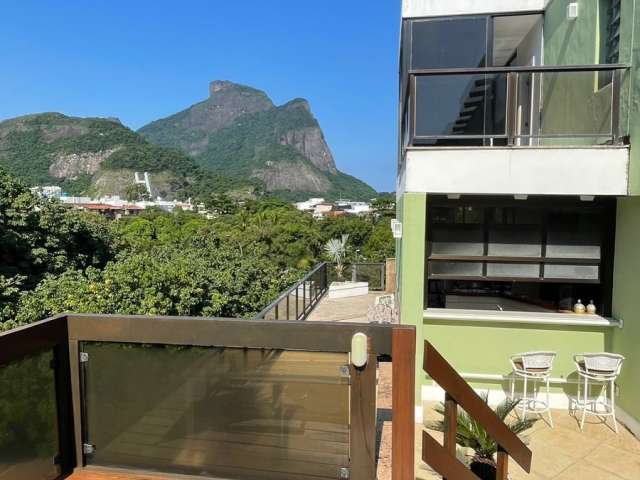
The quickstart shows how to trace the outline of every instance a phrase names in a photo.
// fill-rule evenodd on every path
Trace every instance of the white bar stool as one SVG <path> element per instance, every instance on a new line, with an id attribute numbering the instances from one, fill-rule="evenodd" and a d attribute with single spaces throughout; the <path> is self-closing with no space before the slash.
<path id="1" fill-rule="evenodd" d="M 586 414 L 604 417 L 605 424 L 608 416 L 613 417 L 614 430 L 618 434 L 618 427 L 615 412 L 615 382 L 620 372 L 624 359 L 623 355 L 608 353 L 582 353 L 574 356 L 574 361 L 581 380 L 578 384 L 577 399 L 577 407 L 583 410 L 580 425 L 581 431 L 584 425 Z M 590 387 L 594 384 L 600 384 L 604 389 L 594 398 L 589 398 Z M 580 396 L 581 384 L 584 388 L 584 397 Z"/>
<path id="2" fill-rule="evenodd" d="M 511 382 L 511 398 L 520 400 L 518 408 L 522 409 L 524 419 L 529 411 L 542 417 L 544 413 L 548 413 L 549 424 L 553 429 L 553 422 L 550 407 L 550 390 L 549 381 L 556 353 L 548 351 L 538 351 L 517 354 L 510 357 L 512 369 Z M 546 401 L 538 400 L 536 396 L 536 386 L 538 382 L 544 382 L 546 389 Z M 523 379 L 523 391 L 522 396 L 515 397 L 515 383 L 518 378 Z M 530 380 L 533 384 L 533 397 L 528 397 L 528 383 Z"/>

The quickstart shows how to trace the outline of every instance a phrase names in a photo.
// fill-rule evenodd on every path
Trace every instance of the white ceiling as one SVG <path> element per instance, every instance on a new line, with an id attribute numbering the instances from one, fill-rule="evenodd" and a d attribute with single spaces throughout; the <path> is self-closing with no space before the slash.
<path id="1" fill-rule="evenodd" d="M 516 49 L 531 30 L 541 18 L 541 15 L 522 15 L 518 16 L 513 16 L 495 17 L 494 22 L 493 66 L 504 66 L 506 62 L 510 59 Z"/>

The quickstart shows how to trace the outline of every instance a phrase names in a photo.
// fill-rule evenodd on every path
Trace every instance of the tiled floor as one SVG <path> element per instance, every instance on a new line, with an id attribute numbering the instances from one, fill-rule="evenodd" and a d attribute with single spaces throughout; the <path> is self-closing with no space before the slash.
<path id="1" fill-rule="evenodd" d="M 335 299 L 330 299 L 327 294 L 319 303 L 308 317 L 307 321 L 353 322 L 362 323 L 367 323 L 367 312 L 369 307 L 374 304 L 375 298 L 380 295 L 384 295 L 384 292 L 372 292 L 367 295 Z"/>
<path id="2" fill-rule="evenodd" d="M 555 428 L 551 429 L 545 422 L 539 421 L 527 434 L 529 445 L 533 453 L 532 473 L 528 475 L 511 460 L 510 479 L 517 480 L 640 480 L 640 441 L 622 426 L 618 435 L 607 425 L 600 424 L 594 417 L 588 417 L 583 433 L 579 428 L 578 422 L 567 411 L 553 411 Z M 380 440 L 378 455 L 378 480 L 391 480 L 391 466 L 390 377 L 389 364 L 381 364 L 379 375 L 378 403 L 379 413 L 378 427 Z M 366 296 L 332 300 L 325 297 L 316 308 L 308 320 L 355 322 L 366 322 L 367 309 L 380 292 Z M 416 425 L 416 479 L 427 480 L 440 478 L 421 461 L 421 446 L 422 426 Z M 433 410 L 435 403 L 429 403 L 424 406 L 426 421 L 437 418 Z M 459 457 L 464 460 L 466 452 L 459 451 Z M 436 438 L 441 440 L 441 434 L 430 432 Z"/>
<path id="3" fill-rule="evenodd" d="M 607 425 L 599 424 L 595 418 L 588 416 L 584 431 L 580 431 L 578 421 L 566 411 L 553 411 L 555 428 L 550 428 L 544 421 L 538 421 L 526 436 L 533 454 L 532 470 L 529 476 L 512 461 L 510 465 L 510 475 L 513 480 L 527 479 L 534 480 L 640 480 L 640 442 L 622 426 L 618 435 Z M 420 461 L 416 463 L 416 477 L 422 480 L 440 478 Z M 438 417 L 433 411 L 434 403 L 427 403 L 424 408 L 427 421 Z M 420 449 L 421 427 L 416 427 L 416 459 L 421 458 Z M 434 432 L 429 432 L 440 441 L 442 436 Z M 459 457 L 464 458 L 465 452 L 459 451 Z"/>

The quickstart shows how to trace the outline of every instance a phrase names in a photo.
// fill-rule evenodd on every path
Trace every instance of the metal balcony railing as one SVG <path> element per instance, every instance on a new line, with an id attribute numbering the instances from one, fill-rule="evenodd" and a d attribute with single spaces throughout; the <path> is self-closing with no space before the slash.
<path id="1" fill-rule="evenodd" d="M 373 480 L 376 474 L 376 363 L 392 360 L 393 380 L 392 437 L 393 480 L 414 478 L 415 329 L 404 326 L 207 318 L 98 315 L 62 315 L 0 334 L 0 479 L 32 478 L 55 480 L 86 468 L 119 467 L 119 479 L 131 473 L 152 470 L 165 476 L 185 474 L 208 478 L 300 479 L 309 478 Z M 361 332 L 367 336 L 366 365 L 357 368 L 351 361 L 352 337 Z"/>
<path id="2" fill-rule="evenodd" d="M 410 70 L 403 91 L 400 113 L 401 125 L 401 148 L 410 147 L 449 146 L 532 146 L 555 145 L 575 146 L 622 143 L 625 135 L 620 126 L 620 94 L 622 77 L 628 66 L 620 64 L 599 65 L 499 67 Z"/>
<path id="3" fill-rule="evenodd" d="M 315 267 L 301 279 L 283 292 L 271 303 L 255 316 L 256 319 L 274 320 L 305 320 L 310 313 L 327 291 L 329 283 L 328 276 L 328 264 L 324 262 L 319 264 Z"/>
<path id="4" fill-rule="evenodd" d="M 357 282 L 368 282 L 370 291 L 384 291 L 386 288 L 386 263 L 374 262 L 360 262 L 354 263 L 344 264 L 343 277 L 345 280 Z M 337 275 L 334 269 L 335 264 L 330 264 L 328 271 L 329 284 L 333 281 L 338 281 Z"/>

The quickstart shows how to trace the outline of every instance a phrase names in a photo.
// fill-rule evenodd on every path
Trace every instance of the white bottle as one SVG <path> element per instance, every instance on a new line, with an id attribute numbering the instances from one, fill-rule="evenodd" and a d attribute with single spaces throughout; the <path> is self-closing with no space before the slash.
<path id="1" fill-rule="evenodd" d="M 586 310 L 588 314 L 596 314 L 597 310 L 593 300 L 591 300 L 589 304 L 586 306 Z"/>
<path id="2" fill-rule="evenodd" d="M 578 314 L 582 314 L 585 313 L 585 309 L 586 310 L 584 305 L 581 301 L 581 299 L 578 299 L 577 303 L 574 306 L 574 313 Z"/>

